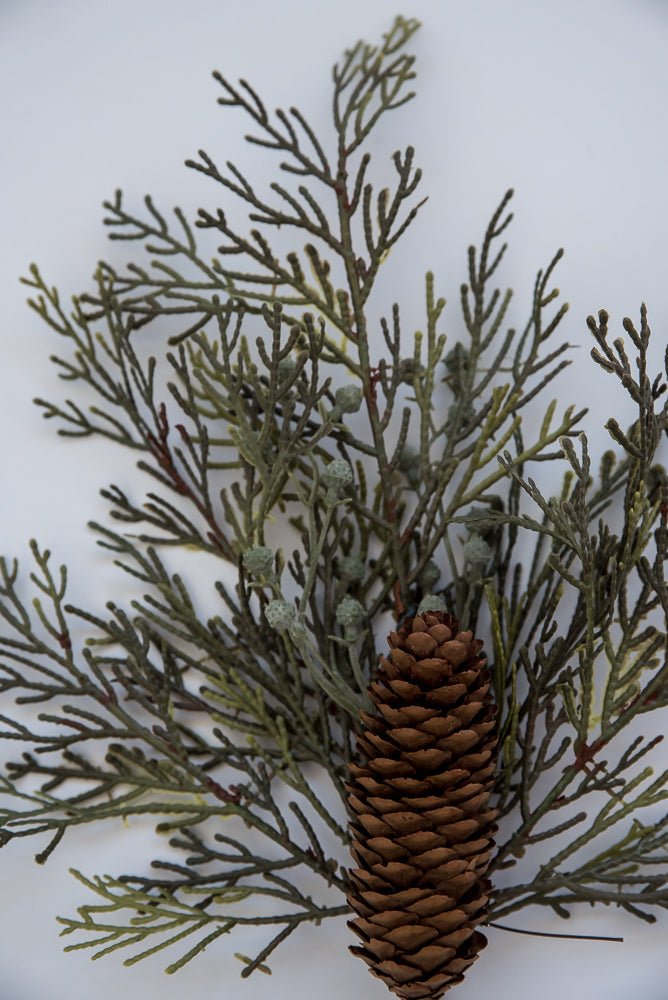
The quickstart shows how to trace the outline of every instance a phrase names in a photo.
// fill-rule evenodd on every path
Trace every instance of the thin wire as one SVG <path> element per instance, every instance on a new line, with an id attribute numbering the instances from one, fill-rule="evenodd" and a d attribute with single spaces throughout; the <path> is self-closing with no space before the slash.
<path id="1" fill-rule="evenodd" d="M 487 922 L 486 926 L 525 935 L 567 939 L 588 940 L 623 943 L 625 938 L 621 937 L 591 935 L 585 935 L 562 933 L 535 931 L 511 927 L 493 922 Z"/>

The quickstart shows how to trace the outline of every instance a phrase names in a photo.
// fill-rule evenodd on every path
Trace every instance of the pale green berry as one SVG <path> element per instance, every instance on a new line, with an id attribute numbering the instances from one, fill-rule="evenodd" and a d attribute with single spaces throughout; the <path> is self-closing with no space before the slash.
<path id="1" fill-rule="evenodd" d="M 463 554 L 466 562 L 472 567 L 483 567 L 487 565 L 492 555 L 492 550 L 482 537 L 477 534 L 472 534 L 463 546 Z"/>
<path id="2" fill-rule="evenodd" d="M 420 475 L 421 473 L 419 452 L 411 445 L 405 445 L 402 450 L 399 461 L 399 468 L 406 476 L 410 484 L 413 488 L 417 488 L 420 483 Z"/>
<path id="3" fill-rule="evenodd" d="M 353 581 L 358 581 L 363 578 L 365 570 L 364 563 L 357 557 L 352 555 L 348 555 L 339 560 L 339 565 L 341 573 Z"/>
<path id="4" fill-rule="evenodd" d="M 438 596 L 429 594 L 423 598 L 418 607 L 418 614 L 422 614 L 430 612 L 444 612 L 446 609 L 443 600 Z"/>
<path id="5" fill-rule="evenodd" d="M 296 610 L 293 605 L 286 601 L 281 599 L 276 599 L 269 602 L 265 610 L 265 616 L 268 623 L 275 630 L 281 632 L 289 628 L 296 618 Z"/>
<path id="6" fill-rule="evenodd" d="M 362 402 L 363 394 L 361 388 L 356 385 L 350 384 L 338 388 L 335 393 L 336 408 L 341 413 L 354 413 L 359 410 Z"/>
<path id="7" fill-rule="evenodd" d="M 343 493 L 345 493 L 353 481 L 353 472 L 349 463 L 344 459 L 340 458 L 336 458 L 325 468 L 322 474 L 322 478 L 327 487 L 327 491 L 325 499 L 326 504 L 330 507 L 335 505 Z"/>
<path id="8" fill-rule="evenodd" d="M 352 483 L 353 479 L 353 472 L 349 462 L 341 458 L 336 458 L 328 464 L 322 474 L 322 478 L 328 488 L 340 491 L 344 489 Z"/>
<path id="9" fill-rule="evenodd" d="M 302 615 L 294 618 L 288 626 L 288 630 L 290 637 L 295 643 L 302 642 L 306 636 L 306 628 Z"/>
<path id="10" fill-rule="evenodd" d="M 354 628 L 360 625 L 365 616 L 364 608 L 358 600 L 352 597 L 344 597 L 338 605 L 336 609 L 336 621 L 346 629 Z"/>
<path id="11" fill-rule="evenodd" d="M 425 565 L 419 576 L 419 581 L 423 592 L 431 593 L 434 587 L 440 578 L 441 573 L 437 565 L 433 560 L 429 560 Z"/>
<path id="12" fill-rule="evenodd" d="M 279 361 L 277 370 L 280 381 L 288 380 L 294 373 L 296 366 L 295 360 L 291 356 L 287 356 Z"/>
<path id="13" fill-rule="evenodd" d="M 244 567 L 250 575 L 257 577 L 272 575 L 274 568 L 274 554 L 272 550 L 265 546 L 254 546 L 243 553 L 243 563 Z"/>

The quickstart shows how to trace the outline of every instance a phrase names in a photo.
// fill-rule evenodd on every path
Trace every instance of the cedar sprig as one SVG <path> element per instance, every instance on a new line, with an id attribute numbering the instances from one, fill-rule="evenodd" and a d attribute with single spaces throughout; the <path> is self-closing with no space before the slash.
<path id="1" fill-rule="evenodd" d="M 188 165 L 211 180 L 213 193 L 246 206 L 250 230 L 237 229 L 221 206 L 203 208 L 194 223 L 178 208 L 166 214 L 147 196 L 144 211 L 131 210 L 119 191 L 104 207 L 111 238 L 140 245 L 141 257 L 122 268 L 101 261 L 86 292 L 69 303 L 31 266 L 31 306 L 60 339 L 54 362 L 72 397 L 38 403 L 65 438 L 99 437 L 130 449 L 148 482 L 144 499 L 109 485 L 102 490 L 114 526 L 93 524 L 99 543 L 128 577 L 128 605 L 86 609 L 67 603 L 67 574 L 33 541 L 30 583 L 11 559 L 0 562 L 0 685 L 3 737 L 26 749 L 1 778 L 0 843 L 35 834 L 43 838 L 37 860 L 46 862 L 70 827 L 125 816 L 154 816 L 170 847 L 140 874 L 78 879 L 99 899 L 61 922 L 100 954 L 134 946 L 129 963 L 173 943 L 179 950 L 170 972 L 239 925 L 267 924 L 272 937 L 254 958 L 240 956 L 247 976 L 301 923 L 347 913 L 345 782 L 359 715 L 391 615 L 413 614 L 424 594 L 439 594 L 458 617 L 487 641 L 499 710 L 500 759 L 495 803 L 503 814 L 489 915 L 495 920 L 536 902 L 566 917 L 575 902 L 613 903 L 647 919 L 666 904 L 666 777 L 648 769 L 657 737 L 625 735 L 631 722 L 666 705 L 668 488 L 659 457 L 666 435 L 665 375 L 650 376 L 648 321 L 623 321 L 628 341 L 612 338 L 606 313 L 589 320 L 594 361 L 615 378 L 639 410 L 630 428 L 608 421 L 612 444 L 597 467 L 582 429 L 585 409 L 540 401 L 569 362 L 570 343 L 559 338 L 567 314 L 553 281 L 561 250 L 538 273 L 524 324 L 511 327 L 512 292 L 496 285 L 506 251 L 512 191 L 503 196 L 478 247 L 468 250 L 458 341 L 445 336 L 434 274 L 426 276 L 424 329 L 408 336 L 405 307 L 375 301 L 376 279 L 390 251 L 419 216 L 421 175 L 411 146 L 393 154 L 394 186 L 376 185 L 367 141 L 389 113 L 413 98 L 414 56 L 405 50 L 419 24 L 399 17 L 378 46 L 356 43 L 333 70 L 333 130 L 321 136 L 296 108 L 270 113 L 251 85 L 215 74 L 222 105 L 251 119 L 250 143 L 278 156 L 278 179 L 265 197 L 237 167 L 201 152 Z M 195 550 L 213 566 L 212 609 L 203 611 L 175 567 L 180 549 Z M 558 462 L 564 469 L 563 488 L 551 498 L 539 483 L 540 462 Z M 286 255 L 273 245 L 277 226 L 297 236 L 298 246 Z M 634 813 L 648 806 L 657 822 L 643 825 Z M 517 547 L 527 537 L 534 548 L 528 563 Z"/>

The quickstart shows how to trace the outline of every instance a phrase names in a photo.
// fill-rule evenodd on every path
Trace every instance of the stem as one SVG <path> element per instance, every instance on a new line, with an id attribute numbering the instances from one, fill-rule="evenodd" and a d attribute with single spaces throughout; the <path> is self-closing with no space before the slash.
<path id="1" fill-rule="evenodd" d="M 352 236 L 347 181 L 345 137 L 342 129 L 339 136 L 339 161 L 336 190 L 341 239 L 347 281 L 355 327 L 355 337 L 350 336 L 357 346 L 365 401 L 376 455 L 385 516 L 390 535 L 392 558 L 399 590 L 395 597 L 395 610 L 397 617 L 403 612 L 408 592 L 408 583 L 398 521 L 396 496 L 392 484 L 388 458 L 377 403 L 375 378 L 371 367 L 366 316 L 364 306 L 369 290 L 363 296 L 356 264 L 357 257 Z"/>

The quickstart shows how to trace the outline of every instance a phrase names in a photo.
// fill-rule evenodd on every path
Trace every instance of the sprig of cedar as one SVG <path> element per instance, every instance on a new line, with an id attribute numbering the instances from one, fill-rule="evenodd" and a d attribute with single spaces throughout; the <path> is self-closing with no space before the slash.
<path id="1" fill-rule="evenodd" d="M 613 443 L 595 477 L 579 409 L 548 402 L 540 420 L 522 421 L 571 359 L 554 336 L 566 312 L 551 281 L 561 250 L 537 276 L 527 322 L 518 332 L 506 326 L 512 292 L 493 287 L 506 247 L 509 191 L 494 214 L 479 249 L 470 248 L 462 292 L 462 338 L 449 344 L 439 325 L 445 303 L 427 274 L 425 329 L 406 337 L 399 304 L 382 311 L 380 352 L 370 325 L 377 272 L 422 205 L 413 147 L 394 153 L 395 185 L 377 189 L 367 139 L 391 111 L 413 98 L 414 57 L 405 51 L 418 22 L 399 18 L 377 47 L 357 42 L 334 69 L 333 131 L 323 138 L 296 108 L 271 114 L 250 85 L 215 74 L 223 104 L 251 118 L 250 142 L 279 154 L 278 177 L 268 198 L 231 162 L 222 167 L 204 152 L 188 164 L 249 210 L 250 231 L 238 231 L 221 208 L 202 209 L 194 226 L 178 208 L 169 218 L 147 197 L 144 214 L 128 210 L 119 192 L 105 207 L 112 238 L 140 243 L 144 256 L 122 270 L 100 263 L 89 291 L 66 304 L 33 265 L 27 280 L 33 308 L 62 341 L 55 364 L 80 397 L 37 402 L 64 437 L 102 437 L 130 449 L 149 480 L 145 499 L 131 497 L 112 484 L 101 491 L 116 527 L 92 525 L 136 596 L 124 607 L 88 610 L 67 603 L 65 567 L 54 570 L 49 552 L 33 542 L 30 584 L 10 559 L 0 562 L 2 736 L 26 748 L 2 777 L 1 843 L 38 834 L 44 863 L 70 827 L 124 816 L 154 815 L 171 848 L 145 874 L 78 878 L 96 898 L 62 923 L 98 955 L 134 946 L 128 964 L 173 943 L 181 948 L 171 972 L 239 924 L 268 925 L 268 944 L 252 959 L 241 956 L 247 976 L 301 923 L 347 913 L 345 787 L 363 681 L 372 677 L 391 613 L 399 617 L 433 591 L 486 640 L 493 664 L 502 750 L 496 798 L 507 823 L 491 870 L 501 872 L 523 857 L 522 880 L 499 879 L 489 912 L 495 920 L 536 902 L 567 916 L 576 901 L 613 903 L 647 919 L 666 902 L 666 773 L 655 775 L 645 760 L 660 738 L 628 734 L 633 721 L 666 705 L 668 486 L 658 459 L 666 434 L 665 375 L 649 375 L 647 315 L 624 324 L 628 340 L 611 339 L 606 313 L 589 320 L 595 362 L 617 380 L 639 408 L 630 428 L 608 421 Z M 174 566 L 179 547 L 203 554 L 224 574 L 215 587 L 219 613 L 204 614 Z M 303 644 L 271 629 L 264 613 L 270 602 L 295 596 L 303 621 Z M 565 465 L 562 493 L 548 498 L 530 476 L 535 462 Z M 352 639 L 335 612 L 347 596 L 365 608 L 364 629 Z M 332 502 L 325 470 L 336 459 L 349 463 L 353 484 Z M 243 558 L 255 546 L 278 548 L 271 570 L 254 577 Z M 294 231 L 300 246 L 284 257 L 271 247 L 277 226 Z M 534 539 L 527 570 L 516 545 Z M 538 859 L 553 836 L 558 839 L 549 863 Z M 645 826 L 634 815 L 648 806 L 656 821 Z M 11 703 L 38 707 L 29 722 Z M 272 524 L 283 521 L 279 548 Z"/>

